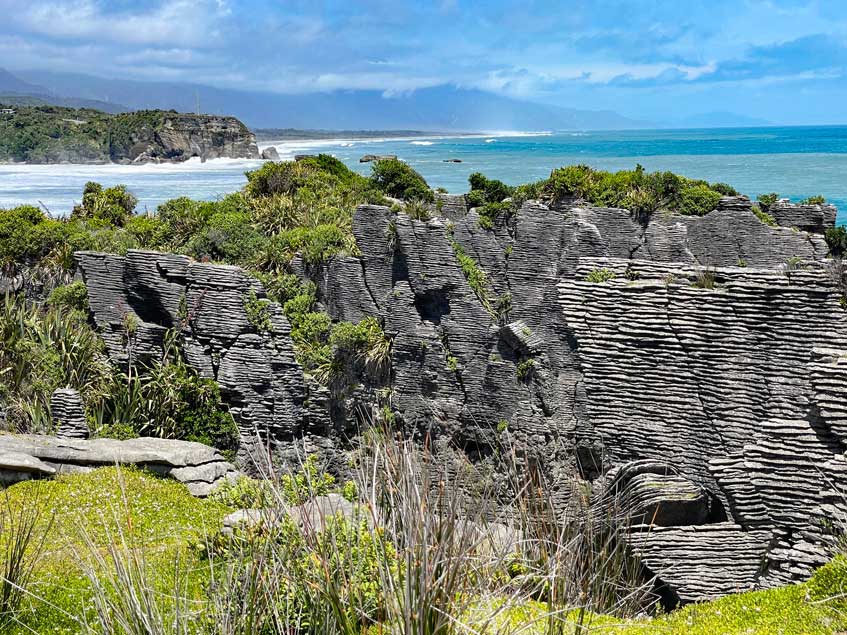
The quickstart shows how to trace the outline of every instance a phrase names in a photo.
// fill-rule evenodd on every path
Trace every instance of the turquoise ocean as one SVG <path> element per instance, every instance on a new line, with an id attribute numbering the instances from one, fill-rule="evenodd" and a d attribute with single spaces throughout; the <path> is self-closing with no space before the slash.
<path id="1" fill-rule="evenodd" d="M 607 170 L 630 169 L 639 164 L 649 171 L 669 170 L 694 178 L 726 182 L 752 197 L 772 191 L 793 200 L 820 194 L 839 207 L 839 224 L 847 224 L 847 126 L 718 129 L 579 132 L 525 134 L 503 133 L 466 137 L 434 137 L 410 139 L 344 140 L 262 143 L 262 147 L 274 144 L 283 159 L 302 154 L 324 152 L 335 156 L 360 173 L 370 174 L 370 164 L 358 162 L 363 154 L 393 154 L 408 162 L 425 177 L 432 187 L 444 187 L 453 194 L 468 191 L 467 176 L 476 171 L 515 185 L 547 177 L 552 169 L 564 165 L 582 163 Z M 66 214 L 80 197 L 84 182 L 95 179 L 105 185 L 124 184 L 141 200 L 138 208 L 151 210 L 164 201 L 181 195 L 211 200 L 242 187 L 245 182 L 244 171 L 260 166 L 260 161 L 218 160 L 204 163 L 194 160 L 181 164 L 130 166 L 52 165 L 46 166 L 0 165 L 0 208 L 22 203 L 41 204 L 55 214 Z"/>

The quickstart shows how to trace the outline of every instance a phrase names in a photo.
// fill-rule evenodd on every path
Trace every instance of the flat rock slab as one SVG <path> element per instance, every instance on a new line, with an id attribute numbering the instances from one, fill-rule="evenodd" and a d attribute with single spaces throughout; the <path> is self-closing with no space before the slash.
<path id="1" fill-rule="evenodd" d="M 51 476 L 57 473 L 73 473 L 110 465 L 136 465 L 143 466 L 159 474 L 173 478 L 185 484 L 193 495 L 202 497 L 210 494 L 225 480 L 233 478 L 237 473 L 236 468 L 224 460 L 217 450 L 201 443 L 145 437 L 127 440 L 103 439 L 66 439 L 37 435 L 0 435 L 0 480 L 8 473 L 10 478 L 15 472 L 28 472 L 43 476 Z"/>
<path id="2" fill-rule="evenodd" d="M 336 516 L 340 516 L 348 520 L 365 520 L 370 524 L 370 518 L 363 509 L 346 500 L 343 496 L 336 494 L 331 494 L 324 496 L 319 496 L 309 500 L 301 505 L 282 508 L 252 509 L 241 509 L 225 517 L 223 521 L 223 533 L 230 536 L 236 528 L 245 529 L 261 525 L 269 528 L 276 527 L 284 518 L 289 518 L 304 532 L 322 531 L 326 528 L 328 521 Z"/>
<path id="3" fill-rule="evenodd" d="M 70 463 L 91 465 L 138 464 L 161 464 L 177 468 L 195 466 L 223 460 L 222 456 L 213 448 L 200 443 L 144 437 L 126 440 L 102 439 L 81 440 L 77 439 L 66 439 L 37 435 L 0 435 L 0 452 L 21 452 L 49 462 Z"/>
<path id="4" fill-rule="evenodd" d="M 9 451 L 2 451 L 0 454 L 0 470 L 10 470 L 35 473 L 43 475 L 50 475 L 55 474 L 55 470 L 47 464 L 37 458 L 25 453 Z"/>

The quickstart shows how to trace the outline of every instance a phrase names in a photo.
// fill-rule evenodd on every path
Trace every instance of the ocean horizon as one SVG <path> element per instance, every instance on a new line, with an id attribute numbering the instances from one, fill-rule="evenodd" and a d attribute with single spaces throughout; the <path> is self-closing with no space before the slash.
<path id="1" fill-rule="evenodd" d="M 299 154 L 330 153 L 361 174 L 370 174 L 371 164 L 358 162 L 364 154 L 396 155 L 422 174 L 432 187 L 442 187 L 455 194 L 468 191 L 468 176 L 476 171 L 513 185 L 544 179 L 558 166 L 581 163 L 608 170 L 632 169 L 639 164 L 649 171 L 669 170 L 689 177 L 727 183 L 753 198 L 770 191 L 795 201 L 819 194 L 839 208 L 838 224 L 847 222 L 847 126 L 800 126 L 670 130 L 580 131 L 549 133 L 523 133 L 505 132 L 465 136 L 438 135 L 410 138 L 304 140 L 260 143 L 260 147 L 276 146 L 283 161 Z M 39 205 L 58 216 L 69 213 L 87 181 L 97 181 L 107 186 L 125 184 L 139 199 L 138 211 L 153 210 L 163 202 L 181 195 L 210 201 L 241 188 L 246 181 L 244 172 L 260 167 L 263 161 L 222 159 L 201 163 L 198 159 L 179 164 L 119 165 L 89 165 L 67 164 L 44 165 L 0 164 L 0 207 L 28 204 Z"/>

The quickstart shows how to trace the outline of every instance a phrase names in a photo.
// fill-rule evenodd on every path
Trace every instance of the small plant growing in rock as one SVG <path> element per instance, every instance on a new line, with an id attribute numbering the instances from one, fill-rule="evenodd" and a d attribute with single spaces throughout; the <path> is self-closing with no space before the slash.
<path id="1" fill-rule="evenodd" d="M 739 257 L 737 261 L 737 266 L 742 268 L 747 267 L 747 261 L 743 258 Z"/>
<path id="2" fill-rule="evenodd" d="M 801 270 L 806 268 L 803 264 L 803 258 L 795 255 L 788 258 L 785 264 L 785 271 L 787 272 Z"/>
<path id="3" fill-rule="evenodd" d="M 498 433 L 502 433 L 508 430 L 509 424 L 508 420 L 503 419 L 498 422 L 497 427 L 497 431 Z"/>
<path id="4" fill-rule="evenodd" d="M 425 202 L 415 199 L 406 202 L 404 210 L 406 214 L 408 214 L 411 219 L 422 221 L 429 221 L 432 217 L 429 206 Z"/>
<path id="5" fill-rule="evenodd" d="M 629 265 L 628 265 L 624 275 L 628 280 L 633 281 L 640 279 L 641 275 L 638 271 L 634 269 Z"/>
<path id="6" fill-rule="evenodd" d="M 259 333 L 269 333 L 273 332 L 273 325 L 271 319 L 270 306 L 270 301 L 266 299 L 261 299 L 257 297 L 255 291 L 251 290 L 248 294 L 247 298 L 244 302 L 244 307 L 247 319 L 251 326 Z"/>
<path id="7" fill-rule="evenodd" d="M 816 196 L 811 196 L 801 200 L 798 204 L 805 205 L 826 205 L 826 200 L 823 196 L 819 195 L 814 195 Z"/>
<path id="8" fill-rule="evenodd" d="M 774 192 L 770 193 L 764 194 L 758 196 L 757 199 L 763 208 L 768 209 L 777 203 L 779 199 L 779 194 Z"/>
<path id="9" fill-rule="evenodd" d="M 447 354 L 446 360 L 447 368 L 452 372 L 458 372 L 459 368 L 459 363 L 457 358 L 451 354 Z"/>
<path id="10" fill-rule="evenodd" d="M 177 318 L 181 325 L 186 325 L 188 321 L 188 310 L 186 294 L 184 293 L 180 295 L 180 297 L 177 312 Z"/>
<path id="11" fill-rule="evenodd" d="M 389 253 L 393 253 L 396 249 L 399 237 L 397 228 L 396 219 L 392 219 L 388 224 L 386 230 L 386 234 L 387 246 Z"/>
<path id="12" fill-rule="evenodd" d="M 137 331 L 138 325 L 139 324 L 138 319 L 134 314 L 127 311 L 123 316 L 123 326 L 127 337 L 132 338 Z"/>
<path id="13" fill-rule="evenodd" d="M 516 368 L 516 374 L 519 381 L 527 381 L 534 375 L 535 369 L 535 360 L 530 358 L 519 363 Z"/>
<path id="14" fill-rule="evenodd" d="M 616 277 L 614 272 L 605 267 L 603 268 L 595 268 L 586 276 L 585 281 L 592 283 L 604 283 L 614 279 Z"/>
<path id="15" fill-rule="evenodd" d="M 778 225 L 777 221 L 772 215 L 767 212 L 762 210 L 761 206 L 757 204 L 752 204 L 751 210 L 756 217 L 763 223 L 771 227 L 777 227 Z"/>
<path id="16" fill-rule="evenodd" d="M 841 258 L 847 250 L 847 228 L 843 226 L 836 227 L 827 229 L 825 233 L 825 239 L 829 248 L 830 254 L 835 258 Z"/>
<path id="17" fill-rule="evenodd" d="M 696 279 L 693 284 L 693 286 L 703 289 L 715 289 L 716 278 L 714 270 L 709 269 L 698 271 Z"/>
<path id="18" fill-rule="evenodd" d="M 491 300 L 489 295 L 487 274 L 485 272 L 472 257 L 467 254 L 459 243 L 453 240 L 452 245 L 461 270 L 469 285 L 479 300 L 482 305 L 492 316 L 497 316 L 492 307 Z"/>
<path id="19" fill-rule="evenodd" d="M 662 278 L 663 283 L 667 286 L 669 286 L 673 284 L 676 280 L 676 276 L 672 273 L 666 273 Z"/>
<path id="20" fill-rule="evenodd" d="M 503 319 L 508 316 L 512 309 L 512 297 L 511 293 L 507 292 L 496 298 L 495 311 L 499 319 Z"/>

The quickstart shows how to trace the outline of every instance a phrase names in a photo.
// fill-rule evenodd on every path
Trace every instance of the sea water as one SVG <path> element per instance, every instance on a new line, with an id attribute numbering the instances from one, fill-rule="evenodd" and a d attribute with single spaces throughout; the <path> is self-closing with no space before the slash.
<path id="1" fill-rule="evenodd" d="M 795 200 L 820 194 L 839 207 L 839 223 L 847 223 L 847 126 L 642 131 L 618 131 L 518 134 L 509 132 L 469 137 L 432 136 L 427 138 L 358 140 L 345 139 L 261 144 L 276 146 L 284 160 L 298 154 L 328 152 L 361 174 L 369 174 L 372 166 L 358 162 L 363 154 L 387 154 L 396 155 L 420 172 L 433 187 L 442 187 L 453 193 L 466 192 L 470 173 L 479 172 L 513 185 L 545 178 L 557 166 L 581 163 L 608 170 L 631 169 L 640 163 L 647 171 L 668 170 L 694 178 L 725 182 L 751 197 L 770 192 Z M 193 160 L 180 164 L 127 166 L 111 165 L 0 165 L 0 208 L 23 203 L 39 204 L 55 214 L 68 213 L 90 179 L 106 185 L 125 184 L 139 199 L 139 209 L 152 210 L 163 201 L 179 196 L 213 200 L 245 185 L 244 172 L 260 166 L 260 161 L 216 160 L 203 163 Z"/>

